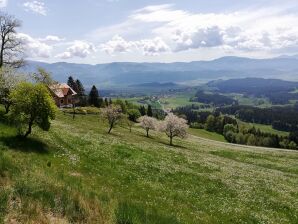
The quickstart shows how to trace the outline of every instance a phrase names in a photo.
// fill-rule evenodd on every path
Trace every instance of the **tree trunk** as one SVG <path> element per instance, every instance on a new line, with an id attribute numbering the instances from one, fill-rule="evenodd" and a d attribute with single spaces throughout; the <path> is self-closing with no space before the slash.
<path id="1" fill-rule="evenodd" d="M 173 146 L 173 140 L 172 142 L 173 137 L 171 135 L 170 138 L 170 145 Z"/>
<path id="2" fill-rule="evenodd" d="M 109 135 L 113 127 L 113 125 L 111 123 L 108 133 Z"/>
<path id="3" fill-rule="evenodd" d="M 5 106 L 5 114 L 8 114 L 9 112 L 10 104 L 5 104 L 4 108 Z"/>
<path id="4" fill-rule="evenodd" d="M 30 133 L 31 135 L 32 129 L 33 121 L 30 121 L 29 124 L 28 129 L 24 136 L 25 139 Z"/>
<path id="5" fill-rule="evenodd" d="M 149 137 L 149 129 L 146 129 L 146 136 Z"/>
<path id="6" fill-rule="evenodd" d="M 74 103 L 72 106 L 72 111 L 73 109 L 72 114 L 72 119 L 74 120 L 76 115 L 76 111 Z"/>

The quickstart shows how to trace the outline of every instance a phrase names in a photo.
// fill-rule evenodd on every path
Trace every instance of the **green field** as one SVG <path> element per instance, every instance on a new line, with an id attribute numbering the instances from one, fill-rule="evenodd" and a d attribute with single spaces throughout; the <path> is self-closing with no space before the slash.
<path id="1" fill-rule="evenodd" d="M 210 132 L 204 129 L 198 129 L 190 128 L 189 131 L 189 133 L 195 136 L 203 138 L 217 141 L 222 142 L 227 142 L 224 137 L 224 136 L 214 132 Z"/>
<path id="2" fill-rule="evenodd" d="M 138 223 L 174 224 L 179 223 L 298 223 L 298 165 L 298 152 L 242 147 L 207 141 L 191 136 L 185 140 L 174 139 L 175 147 L 169 146 L 166 136 L 160 133 L 152 133 L 150 138 L 146 138 L 142 130 L 135 126 L 131 134 L 127 129 L 119 127 L 108 136 L 107 127 L 98 115 L 78 115 L 74 121 L 70 115 L 59 113 L 49 132 L 43 132 L 35 127 L 29 139 L 25 140 L 16 137 L 16 130 L 0 120 L 0 223 L 115 223 L 119 224 Z"/>
<path id="3" fill-rule="evenodd" d="M 246 126 L 251 125 L 249 126 L 253 126 L 257 129 L 259 129 L 263 132 L 269 133 L 281 136 L 288 136 L 289 134 L 289 132 L 281 131 L 274 129 L 273 128 L 271 125 L 266 125 L 254 123 L 249 123 L 238 120 L 238 121 L 240 125 L 243 124 Z"/>

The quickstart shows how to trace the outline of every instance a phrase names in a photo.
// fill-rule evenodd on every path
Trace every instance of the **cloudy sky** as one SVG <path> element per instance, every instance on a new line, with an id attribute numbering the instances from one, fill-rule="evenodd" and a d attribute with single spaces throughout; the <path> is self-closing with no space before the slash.
<path id="1" fill-rule="evenodd" d="M 22 21 L 22 27 L 19 31 L 18 38 L 22 39 L 26 47 L 26 53 L 29 59 L 50 62 L 64 61 L 68 62 L 96 64 L 116 61 L 161 62 L 207 60 L 230 55 L 264 58 L 287 54 L 298 54 L 298 0 L 171 0 L 70 0 L 0 0 L 1 10 L 14 15 Z"/>

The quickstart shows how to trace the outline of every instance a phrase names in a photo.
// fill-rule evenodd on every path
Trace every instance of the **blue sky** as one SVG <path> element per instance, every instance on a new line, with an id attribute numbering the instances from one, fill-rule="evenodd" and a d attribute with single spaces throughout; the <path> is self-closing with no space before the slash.
<path id="1" fill-rule="evenodd" d="M 69 62 L 94 64 L 118 61 L 155 62 L 162 62 L 208 60 L 224 56 L 232 55 L 259 58 L 275 57 L 284 54 L 298 54 L 298 2 L 294 0 L 209 0 L 179 0 L 173 1 L 155 0 L 151 1 L 139 0 L 25 0 L 0 0 L 1 10 L 14 15 L 22 21 L 23 25 L 19 32 L 18 37 L 23 40 L 26 47 L 26 54 L 28 59 L 50 62 L 64 61 Z"/>

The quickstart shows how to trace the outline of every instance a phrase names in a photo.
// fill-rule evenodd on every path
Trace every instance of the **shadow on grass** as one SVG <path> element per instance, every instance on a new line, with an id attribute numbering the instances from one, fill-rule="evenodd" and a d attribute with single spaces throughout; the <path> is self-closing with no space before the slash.
<path id="1" fill-rule="evenodd" d="M 0 142 L 1 142 L 6 146 L 13 150 L 15 150 L 23 152 L 32 152 L 41 154 L 45 154 L 49 153 L 48 146 L 44 143 L 39 140 L 32 138 L 25 138 L 18 136 L 1 136 L 0 138 Z"/>

